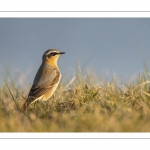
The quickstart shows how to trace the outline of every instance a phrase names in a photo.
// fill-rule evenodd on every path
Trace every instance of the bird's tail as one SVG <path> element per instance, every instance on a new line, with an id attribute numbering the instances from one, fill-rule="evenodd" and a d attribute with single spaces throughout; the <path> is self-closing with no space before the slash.
<path id="1" fill-rule="evenodd" d="M 26 110 L 30 104 L 30 102 L 29 104 L 27 100 L 23 105 L 21 109 L 22 112 L 25 112 Z"/>
<path id="2" fill-rule="evenodd" d="M 21 109 L 22 112 L 25 112 L 28 107 L 34 100 L 32 98 L 28 98 L 24 104 L 23 105 Z"/>

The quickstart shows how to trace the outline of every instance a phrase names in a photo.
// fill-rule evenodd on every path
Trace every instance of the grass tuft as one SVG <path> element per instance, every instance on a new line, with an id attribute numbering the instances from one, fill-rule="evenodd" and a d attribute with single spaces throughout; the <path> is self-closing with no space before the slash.
<path id="1" fill-rule="evenodd" d="M 92 74 L 87 73 L 85 77 L 81 73 L 81 71 L 77 71 L 77 75 L 76 75 L 65 85 L 61 83 L 55 93 L 48 101 L 44 102 L 38 101 L 34 103 L 29 107 L 25 113 L 21 113 L 20 109 L 22 105 L 25 101 L 25 99 L 22 95 L 24 92 L 24 88 L 16 89 L 14 80 L 5 81 L 0 88 L 0 131 L 3 132 L 149 132 L 150 130 L 149 126 L 150 122 L 150 76 L 147 72 L 146 69 L 137 79 L 133 79 L 128 82 L 121 82 L 121 85 L 118 84 L 119 80 L 113 77 L 111 81 L 106 81 L 100 80 Z"/>

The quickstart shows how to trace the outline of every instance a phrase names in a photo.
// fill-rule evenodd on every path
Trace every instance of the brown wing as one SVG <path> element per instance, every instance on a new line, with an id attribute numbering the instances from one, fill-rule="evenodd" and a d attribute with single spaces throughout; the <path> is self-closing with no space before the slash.
<path id="1" fill-rule="evenodd" d="M 32 100 L 34 97 L 34 99 L 38 98 L 43 95 L 55 85 L 60 79 L 60 73 L 54 66 L 46 65 L 42 66 L 42 64 L 38 71 L 34 80 L 33 84 L 29 93 L 28 98 L 32 97 Z"/>

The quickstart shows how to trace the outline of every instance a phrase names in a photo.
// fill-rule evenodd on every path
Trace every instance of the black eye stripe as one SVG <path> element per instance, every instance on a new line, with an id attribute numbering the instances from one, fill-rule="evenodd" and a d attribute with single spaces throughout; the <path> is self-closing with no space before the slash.
<path id="1" fill-rule="evenodd" d="M 51 56 L 54 56 L 58 54 L 57 52 L 50 52 L 52 53 L 48 54 L 49 59 Z"/>
<path id="2" fill-rule="evenodd" d="M 53 53 L 49 53 L 53 56 L 57 55 L 57 53 L 55 52 L 51 52 Z"/>

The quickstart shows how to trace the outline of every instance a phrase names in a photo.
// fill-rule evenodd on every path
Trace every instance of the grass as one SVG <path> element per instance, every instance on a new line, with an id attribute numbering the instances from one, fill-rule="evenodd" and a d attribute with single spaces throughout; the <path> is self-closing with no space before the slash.
<path id="1" fill-rule="evenodd" d="M 50 98 L 47 102 L 43 102 L 39 101 L 34 103 L 29 107 L 25 113 L 21 113 L 20 109 L 22 105 L 25 101 L 25 99 L 22 93 L 24 93 L 24 88 L 15 88 L 15 83 L 12 79 L 4 82 L 0 88 L 0 131 L 3 132 L 149 132 L 150 130 L 149 126 L 150 122 L 150 92 L 149 88 L 150 78 L 146 71 L 136 79 L 133 79 L 128 82 L 122 81 L 121 85 L 118 84 L 119 80 L 114 78 L 110 81 L 98 80 L 98 78 L 91 74 L 87 74 L 86 76 L 82 76 L 78 71 L 77 75 L 66 85 L 61 83 L 52 98 Z"/>

